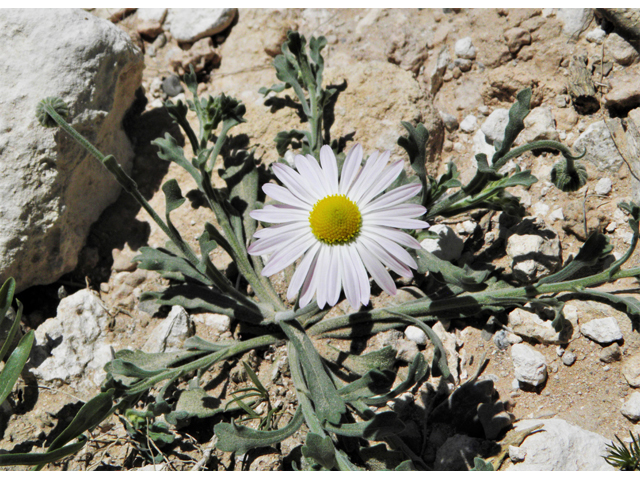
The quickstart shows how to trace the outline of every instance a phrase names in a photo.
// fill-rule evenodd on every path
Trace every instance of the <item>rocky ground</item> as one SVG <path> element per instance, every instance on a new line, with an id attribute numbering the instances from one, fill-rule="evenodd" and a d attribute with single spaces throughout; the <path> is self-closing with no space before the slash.
<path id="1" fill-rule="evenodd" d="M 190 24 L 166 9 L 127 11 L 99 9 L 91 13 L 116 23 L 144 52 L 143 86 L 147 104 L 126 130 L 134 146 L 133 177 L 156 210 L 164 211 L 164 197 L 159 187 L 169 178 L 176 178 L 185 193 L 196 187 L 183 171 L 158 159 L 150 141 L 169 132 L 178 138 L 178 131 L 162 108 L 162 100 L 185 97 L 176 79 L 192 63 L 199 75 L 201 93 L 233 95 L 247 105 L 246 122 L 234 131 L 243 134 L 265 166 L 278 159 L 273 139 L 280 130 L 295 128 L 300 119 L 287 108 L 270 113 L 258 88 L 278 82 L 271 64 L 288 29 L 327 38 L 325 82 L 346 87 L 337 100 L 332 135 L 361 143 L 365 151 L 389 149 L 398 157 L 404 153 L 395 142 L 404 132 L 399 121 L 423 122 L 431 131 L 429 172 L 443 174 L 447 162 L 454 162 L 466 181 L 475 173 L 474 154 L 491 151 L 503 132 L 507 112 L 521 88 L 532 87 L 532 110 L 517 143 L 545 139 L 561 141 L 579 153 L 586 147 L 587 186 L 572 194 L 559 192 L 548 179 L 556 156 L 550 152 L 528 152 L 506 167 L 529 169 L 540 181 L 528 189 L 514 189 L 531 215 L 521 223 L 484 211 L 445 220 L 431 228 L 440 238 L 425 241 L 423 247 L 459 265 L 479 266 L 490 262 L 515 281 L 531 280 L 556 269 L 579 249 L 590 231 L 608 233 L 617 258 L 627 250 L 632 234 L 618 202 L 639 199 L 640 151 L 640 57 L 633 45 L 615 32 L 611 23 L 589 9 L 245 10 L 218 13 L 217 21 Z M 154 273 L 136 269 L 132 259 L 142 245 L 163 246 L 165 236 L 124 192 L 93 226 L 75 271 L 50 286 L 30 288 L 18 296 L 27 308 L 26 325 L 36 330 L 40 350 L 11 403 L 2 406 L 13 414 L 2 428 L 1 451 L 24 451 L 43 446 L 44 439 L 77 411 L 81 403 L 96 393 L 112 347 L 161 351 L 176 345 L 193 333 L 208 339 L 237 337 L 235 326 L 221 316 L 171 311 L 138 300 L 143 291 L 160 290 L 167 282 Z M 579 454 L 568 456 L 565 465 L 545 455 L 528 439 L 502 467 L 601 469 L 604 440 L 640 432 L 640 392 L 640 336 L 627 316 L 606 305 L 572 300 L 563 311 L 573 326 L 557 335 L 544 312 L 514 311 L 503 318 L 477 319 L 440 326 L 438 331 L 448 351 L 448 361 L 458 385 L 473 376 L 483 355 L 489 360 L 481 378 L 492 380 L 511 421 L 553 419 L 544 442 L 570 437 Z M 102 424 L 86 448 L 70 460 L 46 467 L 77 469 L 133 468 L 143 466 L 118 419 Z M 188 470 L 203 459 L 209 469 L 240 469 L 243 461 L 212 449 L 212 428 L 205 423 L 180 434 L 180 448 L 161 468 Z M 283 423 L 296 406 L 281 347 L 249 359 L 283 407 Z M 438 468 L 460 468 L 461 458 L 448 458 L 444 452 L 468 448 L 475 440 L 429 427 L 430 440 L 448 446 L 425 454 Z M 195 239 L 211 215 L 195 195 L 173 219 L 185 238 Z M 282 469 L 289 451 L 304 438 L 300 432 L 279 447 L 251 456 L 250 470 Z M 425 339 L 408 329 L 404 334 L 380 336 L 366 347 L 394 343 L 410 358 L 413 351 L 429 352 Z M 419 435 L 426 386 L 390 408 L 405 408 Z M 228 380 L 217 386 L 212 395 L 243 386 L 240 364 L 228 364 Z M 71 310 L 91 332 L 74 338 L 77 325 L 65 320 Z M 47 348 L 48 339 L 65 333 L 74 343 Z M 578 96 L 575 87 L 586 74 L 594 90 Z M 620 281 L 609 289 L 637 289 L 637 281 Z M 224 269 L 231 259 L 219 252 L 212 260 Z M 382 294 L 373 304 L 393 301 Z M 284 293 L 285 276 L 275 280 Z M 638 265 L 638 253 L 629 262 Z M 578 428 L 565 427 L 561 419 Z"/>

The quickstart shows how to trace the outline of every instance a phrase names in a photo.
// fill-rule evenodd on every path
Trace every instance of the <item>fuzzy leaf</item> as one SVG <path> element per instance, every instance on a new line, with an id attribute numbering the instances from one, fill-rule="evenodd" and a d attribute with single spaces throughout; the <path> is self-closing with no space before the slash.
<path id="1" fill-rule="evenodd" d="M 301 426 L 304 420 L 301 409 L 299 407 L 290 423 L 281 429 L 270 431 L 260 431 L 232 423 L 220 423 L 214 426 L 215 435 L 219 438 L 215 448 L 223 451 L 234 452 L 237 454 L 243 454 L 254 448 L 270 446 L 283 440 L 294 434 Z"/>
<path id="2" fill-rule="evenodd" d="M 390 435 L 400 433 L 405 427 L 404 423 L 400 420 L 395 412 L 383 412 L 376 415 L 369 420 L 355 423 L 343 423 L 339 426 L 334 426 L 329 423 L 325 424 L 325 429 L 330 432 L 341 436 L 363 438 L 369 440 L 379 441 Z"/>
<path id="3" fill-rule="evenodd" d="M 254 160 L 253 155 L 245 152 L 234 159 L 226 159 L 225 164 L 225 168 L 221 176 L 226 182 L 229 193 L 228 197 L 231 204 L 242 218 L 245 238 L 251 238 L 257 227 L 257 221 L 250 217 L 249 213 L 256 208 L 256 203 L 258 198 L 259 184 L 259 175 Z"/>
<path id="4" fill-rule="evenodd" d="M 341 396 L 346 402 L 353 401 L 365 398 L 371 398 L 384 392 L 392 385 L 395 375 L 390 371 L 380 371 L 375 369 L 368 372 L 360 378 L 350 383 L 343 387 L 338 391 Z"/>
<path id="5" fill-rule="evenodd" d="M 317 434 L 310 432 L 307 436 L 305 444 L 301 450 L 303 455 L 308 458 L 313 460 L 326 469 L 330 470 L 336 466 L 336 451 L 331 438 L 327 436 L 323 437 Z"/>
<path id="6" fill-rule="evenodd" d="M 492 163 L 496 169 L 500 169 L 504 164 L 499 160 L 507 154 L 516 138 L 524 128 L 524 118 L 530 113 L 530 103 L 532 92 L 530 88 L 521 91 L 516 95 L 517 101 L 509 110 L 509 120 L 505 130 L 504 140 L 500 143 L 496 145 L 496 151 L 492 159 Z"/>
<path id="7" fill-rule="evenodd" d="M 133 260 L 139 262 L 139 268 L 147 270 L 158 271 L 164 276 L 170 272 L 178 273 L 184 276 L 186 281 L 194 281 L 206 285 L 212 285 L 212 281 L 187 260 L 174 254 L 167 250 L 162 248 L 156 249 L 149 247 L 140 247 L 140 253 Z M 171 276 L 167 278 L 175 278 Z"/>
<path id="8" fill-rule="evenodd" d="M 0 405 L 4 402 L 11 392 L 29 357 L 35 336 L 33 329 L 25 335 L 20 341 L 9 357 L 0 373 Z M 19 319 L 20 316 L 15 317 Z"/>
<path id="9" fill-rule="evenodd" d="M 377 406 L 384 405 L 390 400 L 391 400 L 412 387 L 424 377 L 428 371 L 428 366 L 422 354 L 418 353 L 414 358 L 408 370 L 406 379 L 400 383 L 389 393 L 376 397 L 364 399 L 363 400 L 365 404 Z"/>
<path id="10" fill-rule="evenodd" d="M 19 465 L 30 465 L 39 466 L 58 461 L 76 453 L 82 449 L 87 444 L 87 438 L 83 436 L 78 442 L 64 446 L 56 450 L 45 452 L 47 453 L 27 453 L 5 454 L 0 454 L 0 467 Z"/>
<path id="11" fill-rule="evenodd" d="M 188 418 L 208 418 L 223 412 L 224 410 L 219 399 L 208 395 L 204 389 L 200 388 L 190 390 L 182 391 L 173 411 L 165 415 L 166 420 L 170 423 L 175 424 Z"/>
<path id="12" fill-rule="evenodd" d="M 418 272 L 423 274 L 429 272 L 442 275 L 446 283 L 458 286 L 467 291 L 474 291 L 483 290 L 485 287 L 484 283 L 489 275 L 490 271 L 476 271 L 469 269 L 465 269 L 458 267 L 447 261 L 441 259 L 424 249 L 416 250 L 416 258 L 418 266 Z"/>

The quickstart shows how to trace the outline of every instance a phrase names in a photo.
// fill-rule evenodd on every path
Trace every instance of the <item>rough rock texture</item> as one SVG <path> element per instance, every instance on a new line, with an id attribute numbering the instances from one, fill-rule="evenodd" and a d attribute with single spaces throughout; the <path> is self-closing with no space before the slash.
<path id="1" fill-rule="evenodd" d="M 104 365 L 113 358 L 111 346 L 105 341 L 108 327 L 111 320 L 106 307 L 94 293 L 86 289 L 80 291 L 61 300 L 55 318 L 48 319 L 35 330 L 36 341 L 32 355 L 32 372 L 39 378 L 45 381 L 59 380 L 68 383 L 77 378 L 81 377 L 83 381 L 82 387 L 96 387 L 105 378 Z"/>
<path id="2" fill-rule="evenodd" d="M 435 225 L 429 228 L 429 231 L 438 235 L 438 239 L 433 239 L 429 238 L 422 241 L 421 244 L 422 248 L 432 253 L 436 256 L 444 260 L 451 261 L 457 260 L 461 255 L 464 245 L 463 240 L 449 227 L 445 225 Z"/>
<path id="3" fill-rule="evenodd" d="M 35 111 L 38 102 L 45 97 L 59 96 L 69 105 L 71 124 L 103 152 L 115 155 L 125 169 L 130 169 L 133 154 L 131 145 L 120 123 L 134 98 L 134 92 L 141 82 L 143 63 L 141 52 L 134 47 L 128 35 L 110 23 L 80 10 L 5 10 L 0 17 L 0 41 L 6 53 L 0 73 L 0 196 L 3 200 L 0 209 L 0 283 L 10 276 L 15 277 L 19 290 L 38 284 L 51 283 L 76 266 L 77 255 L 84 242 L 90 226 L 99 216 L 103 209 L 117 198 L 120 188 L 101 164 L 58 129 L 46 129 L 37 123 Z"/>
<path id="4" fill-rule="evenodd" d="M 544 321 L 536 314 L 523 309 L 517 308 L 508 315 L 508 319 L 509 325 L 515 334 L 536 340 L 545 344 L 564 344 L 569 342 L 575 333 L 577 337 L 577 326 L 568 321 L 565 322 L 565 326 L 560 332 L 556 332 L 555 328 L 551 325 L 551 320 Z"/>
<path id="5" fill-rule="evenodd" d="M 167 14 L 167 8 L 139 8 L 136 13 L 138 20 L 138 24 L 137 31 L 142 34 L 152 37 L 154 37 L 163 32 L 163 23 Z"/>
<path id="6" fill-rule="evenodd" d="M 504 139 L 505 129 L 509 120 L 509 110 L 504 108 L 498 108 L 493 111 L 482 124 L 481 129 L 485 136 L 488 143 L 492 145 L 496 141 L 502 142 Z"/>
<path id="7" fill-rule="evenodd" d="M 628 418 L 634 422 L 640 420 L 640 392 L 633 392 L 628 398 L 623 405 L 621 409 L 621 413 Z"/>
<path id="8" fill-rule="evenodd" d="M 560 248 L 560 243 L 558 238 L 546 238 L 540 235 L 530 235 L 532 234 L 520 235 L 514 234 L 509 237 L 507 243 L 507 253 L 512 259 L 512 266 L 515 278 L 525 281 L 531 281 L 547 274 L 553 271 L 559 266 L 561 261 Z"/>
<path id="9" fill-rule="evenodd" d="M 585 324 L 581 325 L 580 330 L 583 335 L 599 343 L 605 344 L 620 340 L 622 340 L 623 336 L 616 319 L 613 317 L 606 317 L 604 318 L 595 319 Z"/>
<path id="10" fill-rule="evenodd" d="M 542 354 L 526 344 L 516 344 L 511 347 L 511 354 L 515 370 L 515 376 L 518 381 L 533 386 L 537 386 L 543 383 L 547 377 L 547 366 L 545 357 Z"/>
<path id="11" fill-rule="evenodd" d="M 237 8 L 215 8 L 197 9 L 171 8 L 168 13 L 165 22 L 172 36 L 180 42 L 194 42 L 202 38 L 214 35 L 222 31 L 232 23 L 237 14 Z"/>
<path id="12" fill-rule="evenodd" d="M 509 467 L 506 471 L 550 471 L 592 471 L 615 470 L 601 457 L 607 453 L 606 445 L 610 440 L 599 434 L 582 429 L 563 420 L 554 418 L 543 420 L 534 419 L 530 420 L 523 420 L 515 424 L 517 431 L 543 423 L 543 430 L 528 436 L 520 446 L 526 450 L 526 457 L 523 462 Z"/>
<path id="13" fill-rule="evenodd" d="M 636 354 L 624 360 L 622 367 L 622 373 L 625 378 L 630 386 L 635 387 L 640 387 L 640 353 L 636 353 Z"/>
<path id="14" fill-rule="evenodd" d="M 604 103 L 607 108 L 617 107 L 628 108 L 637 107 L 640 103 L 640 87 L 637 80 L 640 73 L 640 65 L 635 65 L 634 67 L 627 69 L 622 72 L 617 72 L 611 79 L 611 89 L 604 97 Z"/>
<path id="15" fill-rule="evenodd" d="M 623 158 L 620 154 L 613 140 L 609 129 L 605 121 L 599 121 L 591 124 L 580 136 L 575 142 L 573 146 L 575 151 L 581 152 L 586 148 L 587 152 L 584 158 L 592 163 L 601 171 L 617 172 L 624 162 Z"/>
<path id="16" fill-rule="evenodd" d="M 187 338 L 195 333 L 193 322 L 184 308 L 177 305 L 172 307 L 170 312 L 166 319 L 155 328 L 150 334 L 149 338 L 142 348 L 143 351 L 151 353 L 174 351 L 179 349 Z"/>
<path id="17" fill-rule="evenodd" d="M 585 8 L 577 9 L 579 8 L 559 8 L 556 15 L 564 24 L 563 32 L 572 39 L 577 39 L 580 34 L 587 29 L 593 19 L 593 13 L 591 9 Z"/>

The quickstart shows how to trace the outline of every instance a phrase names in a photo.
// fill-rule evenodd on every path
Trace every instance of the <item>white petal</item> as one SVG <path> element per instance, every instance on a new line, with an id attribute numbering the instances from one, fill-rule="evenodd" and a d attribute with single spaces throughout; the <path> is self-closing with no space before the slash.
<path id="1" fill-rule="evenodd" d="M 322 244 L 318 257 L 318 264 L 323 270 L 327 272 L 327 275 L 320 278 L 317 283 L 317 293 L 316 297 L 319 308 L 323 309 L 327 302 L 328 288 L 331 280 L 329 275 L 331 266 L 330 261 L 330 255 L 329 251 L 331 247 Z"/>
<path id="2" fill-rule="evenodd" d="M 429 224 L 423 221 L 414 219 L 402 218 L 385 217 L 379 216 L 381 217 L 376 217 L 374 221 L 370 220 L 367 224 L 374 225 L 385 226 L 394 228 L 407 229 L 421 229 L 428 228 Z M 363 218 L 363 225 L 365 221 Z"/>
<path id="3" fill-rule="evenodd" d="M 339 299 L 342 286 L 342 273 L 343 267 L 340 261 L 337 248 L 329 248 L 330 255 L 328 277 L 330 279 L 327 297 L 327 302 L 330 306 L 334 306 Z"/>
<path id="4" fill-rule="evenodd" d="M 318 279 L 322 272 L 320 267 L 318 263 L 318 256 L 316 255 L 313 260 L 306 278 L 300 292 L 299 301 L 300 307 L 303 307 L 307 305 L 313 297 L 316 290 Z"/>
<path id="5" fill-rule="evenodd" d="M 400 262 L 390 254 L 376 242 L 362 236 L 358 239 L 362 242 L 363 246 L 369 250 L 374 255 L 386 266 L 399 275 L 404 277 L 411 278 L 413 275 L 410 269 L 405 265 Z"/>
<path id="6" fill-rule="evenodd" d="M 269 183 L 263 185 L 262 189 L 266 195 L 279 202 L 298 208 L 310 211 L 313 206 L 305 200 L 301 200 L 293 194 L 288 189 L 278 185 Z"/>
<path id="7" fill-rule="evenodd" d="M 256 231 L 253 235 L 256 238 L 269 238 L 273 236 L 278 235 L 289 232 L 301 232 L 306 229 L 310 229 L 309 221 L 299 221 L 297 222 L 286 223 L 261 229 Z"/>
<path id="8" fill-rule="evenodd" d="M 408 234 L 399 230 L 376 226 L 363 226 L 361 231 L 370 234 L 384 237 L 408 248 L 416 249 L 420 249 L 421 247 L 420 243 L 415 238 Z"/>
<path id="9" fill-rule="evenodd" d="M 373 198 L 383 191 L 393 183 L 403 169 L 405 163 L 401 160 L 399 160 L 384 170 L 380 176 L 375 182 L 358 201 L 358 204 L 363 206 L 370 202 Z"/>
<path id="10" fill-rule="evenodd" d="M 363 151 L 360 144 L 355 144 L 351 149 L 347 155 L 343 166 L 340 178 L 339 191 L 340 194 L 346 194 L 355 179 L 360 168 L 363 156 Z"/>
<path id="11" fill-rule="evenodd" d="M 395 295 L 397 292 L 396 286 L 391 276 L 381 262 L 360 242 L 356 242 L 356 247 L 361 258 L 362 259 L 367 270 L 371 275 L 375 282 L 386 292 L 391 295 Z"/>
<path id="12" fill-rule="evenodd" d="M 414 183 L 403 185 L 388 192 L 364 206 L 361 210 L 362 214 L 379 210 L 399 204 L 413 197 L 419 193 L 422 188 L 421 184 Z"/>
<path id="13" fill-rule="evenodd" d="M 316 160 L 309 156 L 305 157 L 299 154 L 296 158 L 296 167 L 302 178 L 306 180 L 309 188 L 316 198 L 324 198 L 327 194 L 327 189 L 324 188 L 323 181 L 327 181 L 323 177 L 322 172 Z"/>
<path id="14" fill-rule="evenodd" d="M 342 265 L 343 265 L 343 284 L 346 297 L 353 308 L 358 308 L 360 305 L 359 298 L 360 300 L 359 283 L 356 271 L 356 268 L 351 261 L 351 257 L 345 246 L 338 247 Z"/>
<path id="15" fill-rule="evenodd" d="M 347 251 L 351 257 L 351 261 L 355 268 L 356 275 L 359 285 L 359 300 L 362 305 L 368 305 L 371 295 L 370 288 L 370 284 L 367 272 L 357 251 L 356 247 L 352 244 L 347 247 Z"/>
<path id="16" fill-rule="evenodd" d="M 359 203 L 364 196 L 372 191 L 374 192 L 374 196 L 377 195 L 383 191 L 382 189 L 376 189 L 376 185 L 380 179 L 384 177 L 384 172 L 390 158 L 390 151 L 386 151 L 381 154 L 372 163 L 371 167 L 367 170 L 367 164 L 349 193 L 350 198 Z"/>
<path id="17" fill-rule="evenodd" d="M 332 150 L 328 145 L 324 145 L 320 151 L 320 158 L 323 172 L 329 184 L 329 188 L 334 195 L 339 191 L 337 162 L 335 156 Z"/>
<path id="18" fill-rule="evenodd" d="M 268 223 L 277 223 L 300 222 L 308 221 L 309 213 L 303 210 L 284 205 L 267 205 L 263 209 L 251 211 L 250 214 L 251 218 Z"/>
<path id="19" fill-rule="evenodd" d="M 400 246 L 394 242 L 385 237 L 381 236 L 368 236 L 368 234 L 364 234 L 362 235 L 376 242 L 386 251 L 398 260 L 404 264 L 416 270 L 417 266 L 415 261 L 407 251 Z"/>
<path id="20" fill-rule="evenodd" d="M 247 251 L 252 255 L 257 255 L 270 254 L 277 250 L 284 248 L 291 242 L 297 239 L 300 235 L 291 236 L 288 232 L 280 235 L 275 235 L 255 241 L 250 245 Z"/>
<path id="21" fill-rule="evenodd" d="M 317 241 L 311 233 L 306 233 L 286 246 L 288 247 L 280 250 L 272 255 L 267 263 L 261 273 L 264 276 L 270 276 L 282 270 L 291 264 Z"/>
<path id="22" fill-rule="evenodd" d="M 351 199 L 355 198 L 359 193 L 362 189 L 364 191 L 366 188 L 365 180 L 367 180 L 372 172 L 376 170 L 375 167 L 380 156 L 378 151 L 373 151 L 366 161 L 364 167 L 359 171 L 357 176 L 350 188 L 345 194 Z"/>
<path id="23" fill-rule="evenodd" d="M 302 200 L 313 205 L 318 199 L 313 194 L 311 189 L 309 188 L 308 183 L 301 175 L 290 167 L 280 163 L 272 164 L 272 169 L 277 178 L 295 195 Z"/>
<path id="24" fill-rule="evenodd" d="M 369 213 L 366 217 L 374 221 L 378 217 L 403 217 L 408 218 L 420 216 L 427 212 L 424 206 L 417 204 L 404 203 L 399 205 L 388 207 L 378 212 Z"/>
<path id="25" fill-rule="evenodd" d="M 310 268 L 320 247 L 320 243 L 318 243 L 309 249 L 305 256 L 298 266 L 293 275 L 290 282 L 287 293 L 287 297 L 291 302 L 298 293 L 309 273 Z"/>

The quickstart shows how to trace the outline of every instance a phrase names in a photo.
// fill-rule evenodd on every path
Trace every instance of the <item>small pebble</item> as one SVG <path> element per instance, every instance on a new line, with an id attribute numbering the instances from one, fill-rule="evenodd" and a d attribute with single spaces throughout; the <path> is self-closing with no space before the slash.
<path id="1" fill-rule="evenodd" d="M 562 356 L 562 361 L 566 366 L 570 366 L 574 364 L 576 360 L 576 354 L 570 351 L 566 351 Z"/>
<path id="2" fill-rule="evenodd" d="M 170 97 L 174 97 L 184 92 L 184 90 L 180 82 L 180 79 L 176 74 L 168 76 L 162 83 L 162 88 L 165 93 Z"/>

